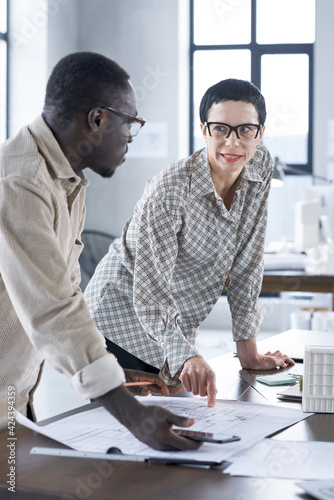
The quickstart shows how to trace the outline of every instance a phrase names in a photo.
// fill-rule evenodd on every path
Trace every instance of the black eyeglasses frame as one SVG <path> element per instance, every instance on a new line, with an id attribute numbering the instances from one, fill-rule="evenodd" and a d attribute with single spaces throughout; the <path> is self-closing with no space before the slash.
<path id="1" fill-rule="evenodd" d="M 137 133 L 139 132 L 141 128 L 145 125 L 146 121 L 146 120 L 137 116 L 134 116 L 125 112 L 119 110 L 115 108 L 108 106 L 103 106 L 99 107 L 102 109 L 106 109 L 120 116 L 123 116 L 127 118 L 132 122 L 135 122 L 139 124 L 140 126 Z"/>
<path id="2" fill-rule="evenodd" d="M 235 131 L 236 135 L 239 140 L 242 140 L 239 135 L 238 132 L 238 128 L 244 126 L 250 126 L 257 127 L 257 131 L 255 136 L 254 139 L 256 139 L 261 131 L 262 125 L 260 124 L 247 123 L 236 125 L 238 126 L 232 126 L 228 124 L 220 122 L 206 122 L 205 121 L 204 126 L 208 128 L 209 134 L 212 138 L 211 130 L 210 132 L 210 126 L 213 125 L 223 125 L 229 128 L 229 132 L 225 137 L 226 140 L 229 137 L 232 131 Z"/>

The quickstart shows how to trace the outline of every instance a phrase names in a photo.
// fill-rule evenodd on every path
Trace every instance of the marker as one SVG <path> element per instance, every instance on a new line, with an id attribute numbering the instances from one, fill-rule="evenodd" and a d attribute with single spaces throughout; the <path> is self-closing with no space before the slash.
<path id="1" fill-rule="evenodd" d="M 144 381 L 140 382 L 139 381 L 137 382 L 127 382 L 122 385 L 127 386 L 138 386 L 149 385 L 153 385 L 153 383 L 148 381 Z"/>

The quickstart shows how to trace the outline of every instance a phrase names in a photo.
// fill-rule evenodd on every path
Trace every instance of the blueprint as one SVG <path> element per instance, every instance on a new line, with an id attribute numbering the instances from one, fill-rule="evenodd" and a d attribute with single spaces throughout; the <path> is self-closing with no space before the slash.
<path id="1" fill-rule="evenodd" d="M 117 447 L 125 454 L 137 455 L 160 458 L 187 458 L 202 461 L 213 461 L 220 462 L 228 459 L 235 454 L 247 449 L 267 436 L 310 416 L 300 410 L 283 408 L 271 405 L 256 404 L 238 401 L 218 400 L 215 407 L 211 408 L 207 406 L 206 399 L 174 397 L 155 397 L 139 398 L 142 404 L 148 405 L 152 404 L 162 406 L 179 415 L 193 417 L 197 420 L 191 429 L 208 432 L 217 432 L 236 435 L 240 437 L 240 441 L 222 444 L 204 443 L 202 447 L 194 451 L 163 452 L 154 450 L 137 439 L 130 432 L 102 407 L 95 408 L 59 419 L 52 423 L 41 426 L 33 423 L 17 412 L 17 418 L 18 422 L 76 450 L 94 452 L 105 452 L 111 447 Z M 144 430 L 149 431 L 150 422 L 146 422 L 148 427 Z"/>

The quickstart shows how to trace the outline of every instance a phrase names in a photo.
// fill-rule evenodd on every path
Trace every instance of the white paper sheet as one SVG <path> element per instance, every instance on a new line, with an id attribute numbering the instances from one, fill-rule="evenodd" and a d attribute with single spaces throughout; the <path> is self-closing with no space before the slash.
<path id="1" fill-rule="evenodd" d="M 105 452 L 112 446 L 120 448 L 124 454 L 147 456 L 151 457 L 182 458 L 221 462 L 237 452 L 246 449 L 266 436 L 310 416 L 300 410 L 275 407 L 271 405 L 262 405 L 236 401 L 218 401 L 214 408 L 207 407 L 207 400 L 194 398 L 149 397 L 144 399 L 140 398 L 141 404 L 162 406 L 177 414 L 194 417 L 196 421 L 191 429 L 208 432 L 220 432 L 241 436 L 241 441 L 223 444 L 204 443 L 199 450 L 188 452 L 160 452 L 152 449 L 138 440 L 122 425 L 103 408 L 97 408 L 70 416 L 44 426 L 39 426 L 26 419 L 20 414 L 16 415 L 18 422 L 52 438 L 76 450 L 82 451 Z"/>
<path id="2" fill-rule="evenodd" d="M 276 253 L 272 254 L 266 253 L 264 255 L 264 271 L 292 270 L 297 270 L 304 271 L 306 263 L 306 255 L 299 253 Z"/>
<path id="3" fill-rule="evenodd" d="M 244 453 L 232 458 L 232 464 L 224 472 L 234 475 L 243 475 L 253 477 L 273 477 L 286 479 L 290 478 L 299 479 L 333 479 L 334 451 L 334 442 L 300 441 L 284 441 L 272 439 L 265 439 Z"/>

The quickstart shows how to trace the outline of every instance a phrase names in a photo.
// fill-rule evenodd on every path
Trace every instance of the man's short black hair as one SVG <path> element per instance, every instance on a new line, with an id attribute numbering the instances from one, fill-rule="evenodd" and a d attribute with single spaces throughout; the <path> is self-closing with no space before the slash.
<path id="1" fill-rule="evenodd" d="M 265 100 L 259 89 L 255 85 L 250 82 L 245 80 L 233 79 L 229 79 L 223 80 L 212 86 L 207 90 L 202 98 L 200 105 L 200 120 L 203 125 L 207 120 L 209 111 L 213 104 L 226 101 L 241 101 L 253 104 L 258 114 L 259 124 L 264 125 L 266 118 L 266 107 Z"/>
<path id="2" fill-rule="evenodd" d="M 105 106 L 111 106 L 116 103 L 121 93 L 130 89 L 128 73 L 115 62 L 100 54 L 89 52 L 77 52 L 66 56 L 59 61 L 54 68 L 47 83 L 43 114 L 48 118 L 58 127 L 63 127 L 78 114 L 83 111 L 88 111 L 94 107 Z"/>

